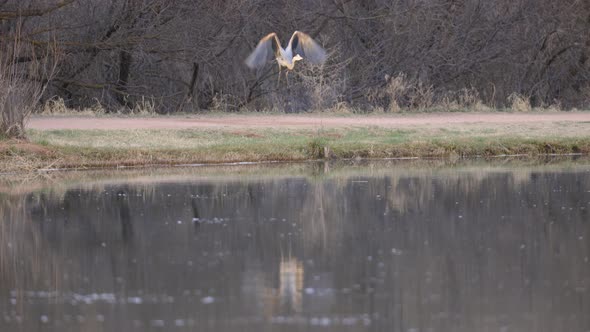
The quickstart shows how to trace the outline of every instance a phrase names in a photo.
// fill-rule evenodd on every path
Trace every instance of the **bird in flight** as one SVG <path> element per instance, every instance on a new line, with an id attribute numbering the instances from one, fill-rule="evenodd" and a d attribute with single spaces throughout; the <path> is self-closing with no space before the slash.
<path id="1" fill-rule="evenodd" d="M 279 82 L 280 78 L 281 67 L 286 67 L 289 71 L 293 69 L 296 61 L 305 60 L 313 64 L 321 64 L 327 59 L 326 51 L 312 38 L 308 35 L 299 31 L 295 31 L 291 37 L 286 48 L 282 48 L 281 44 L 275 32 L 271 33 L 262 38 L 256 47 L 245 61 L 246 65 L 253 69 L 260 69 L 271 59 L 275 58 L 279 67 Z"/>

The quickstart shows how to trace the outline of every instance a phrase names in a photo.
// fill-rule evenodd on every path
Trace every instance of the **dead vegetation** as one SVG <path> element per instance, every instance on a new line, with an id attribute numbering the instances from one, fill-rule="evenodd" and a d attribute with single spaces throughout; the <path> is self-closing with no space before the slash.
<path id="1" fill-rule="evenodd" d="M 55 109 L 125 114 L 132 113 L 152 114 L 212 110 L 224 112 L 268 110 L 282 112 L 329 110 L 340 112 L 388 112 L 509 109 L 520 112 L 538 109 L 584 109 L 590 107 L 590 2 L 576 0 L 506 1 L 459 1 L 437 0 L 413 1 L 303 1 L 233 0 L 227 1 L 103 0 L 8 0 L 0 2 L 0 27 L 3 90 L 12 92 L 8 102 L 25 114 L 30 113 L 31 105 L 18 106 L 19 100 L 40 100 L 32 105 L 56 113 Z M 302 63 L 286 82 L 277 83 L 276 65 L 254 73 L 243 65 L 243 60 L 261 36 L 271 31 L 284 35 L 296 29 L 303 29 L 319 41 L 329 52 L 329 60 L 322 66 L 309 66 Z M 34 70 L 53 49 L 64 55 L 56 65 L 55 75 L 45 77 Z M 11 135 L 23 135 L 18 120 L 8 120 Z M 20 68 L 17 76 L 9 74 L 14 67 Z M 29 98 L 39 94 L 39 86 L 43 87 L 41 98 Z M 19 47 L 4 47 L 17 40 Z M 16 97 L 17 92 L 26 97 Z"/>

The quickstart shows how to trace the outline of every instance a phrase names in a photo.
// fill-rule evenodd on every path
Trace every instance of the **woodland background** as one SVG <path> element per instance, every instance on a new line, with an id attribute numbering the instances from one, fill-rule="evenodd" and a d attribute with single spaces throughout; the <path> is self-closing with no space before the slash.
<path id="1" fill-rule="evenodd" d="M 19 133 L 19 126 L 10 125 L 26 114 L 58 101 L 64 107 L 77 109 L 100 107 L 109 112 L 122 112 L 145 109 L 160 113 L 174 112 L 268 110 L 291 112 L 330 109 L 380 110 L 386 111 L 437 109 L 445 110 L 514 107 L 526 110 L 535 107 L 588 108 L 590 103 L 590 1 L 582 0 L 298 0 L 59 0 L 0 0 L 0 108 L 4 133 Z M 289 82 L 277 82 L 277 66 L 270 64 L 258 73 L 246 67 L 243 61 L 262 36 L 275 30 L 285 44 L 294 30 L 301 30 L 313 36 L 329 53 L 329 60 L 322 66 L 311 67 L 300 62 Z"/>

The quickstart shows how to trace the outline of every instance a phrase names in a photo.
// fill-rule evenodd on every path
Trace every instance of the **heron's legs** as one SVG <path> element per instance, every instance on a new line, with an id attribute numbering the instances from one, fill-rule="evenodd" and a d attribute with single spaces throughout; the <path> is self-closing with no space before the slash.
<path id="1" fill-rule="evenodd" d="M 291 70 L 287 70 L 286 73 L 285 72 L 287 87 L 289 84 L 288 79 L 288 75 L 290 71 Z"/>
<path id="2" fill-rule="evenodd" d="M 281 70 L 281 66 L 279 63 L 278 68 L 279 66 L 278 75 L 278 79 L 277 84 L 281 83 L 280 82 Z"/>

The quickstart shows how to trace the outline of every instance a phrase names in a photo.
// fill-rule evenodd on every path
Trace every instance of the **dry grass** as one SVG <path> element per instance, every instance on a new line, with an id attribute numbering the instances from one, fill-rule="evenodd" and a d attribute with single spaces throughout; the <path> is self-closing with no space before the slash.
<path id="1" fill-rule="evenodd" d="M 384 94 L 389 98 L 388 112 L 397 113 L 401 111 L 400 102 L 402 97 L 408 89 L 408 85 L 405 80 L 405 76 L 403 74 L 391 79 L 386 75 L 386 79 L 388 82 L 384 90 Z"/>
<path id="2" fill-rule="evenodd" d="M 525 96 L 516 93 L 512 93 L 508 98 L 509 105 L 511 110 L 517 112 L 530 112 L 532 109 L 529 98 Z"/>
<path id="3" fill-rule="evenodd" d="M 94 116 L 117 115 L 153 116 L 157 115 L 156 108 L 156 102 L 152 99 L 143 97 L 136 102 L 134 104 L 132 108 L 126 108 L 122 107 L 114 110 L 108 110 L 103 106 L 97 98 L 90 107 L 74 108 L 68 107 L 63 99 L 59 97 L 55 97 L 46 101 L 42 107 L 39 114 L 45 116 Z"/>
<path id="4" fill-rule="evenodd" d="M 47 116 L 96 116 L 103 115 L 107 114 L 107 110 L 102 106 L 97 99 L 92 106 L 84 108 L 77 109 L 68 107 L 63 99 L 59 97 L 56 97 L 45 102 L 41 110 L 40 114 Z"/>
<path id="5" fill-rule="evenodd" d="M 372 103 L 364 108 L 365 112 L 388 113 L 399 113 L 403 112 L 407 113 L 424 112 L 481 112 L 498 111 L 495 107 L 486 104 L 482 99 L 477 89 L 473 88 L 465 88 L 455 91 L 449 90 L 441 91 L 437 91 L 433 85 L 424 82 L 416 78 L 409 78 L 405 73 L 401 73 L 396 76 L 385 75 L 384 79 L 386 83 L 381 87 L 371 89 L 367 94 L 367 99 Z"/>
<path id="6" fill-rule="evenodd" d="M 232 95 L 219 92 L 214 95 L 209 109 L 200 114 L 212 113 L 217 115 L 241 113 L 266 114 L 279 114 L 303 112 L 340 114 L 365 114 L 439 112 L 482 112 L 505 111 L 515 112 L 546 111 L 562 111 L 563 109 L 559 103 L 532 108 L 529 97 L 514 93 L 509 96 L 506 108 L 498 108 L 485 102 L 476 88 L 465 88 L 454 91 L 436 91 L 433 86 L 415 78 L 410 78 L 402 73 L 395 76 L 384 75 L 385 85 L 367 90 L 366 96 L 370 104 L 355 104 L 342 94 L 345 89 L 346 82 L 338 78 L 337 73 L 343 68 L 320 66 L 301 67 L 299 72 L 291 72 L 291 85 L 283 84 L 276 92 L 275 104 L 261 108 L 254 105 L 242 105 L 239 99 Z M 90 107 L 71 108 L 66 105 L 63 99 L 56 97 L 44 103 L 40 115 L 49 116 L 101 116 L 122 115 L 157 116 L 158 102 L 152 98 L 143 97 L 134 102 L 131 108 L 106 109 L 97 98 Z M 280 99 L 286 91 L 293 95 L 289 100 Z M 174 113 L 181 116 L 186 113 Z"/>

